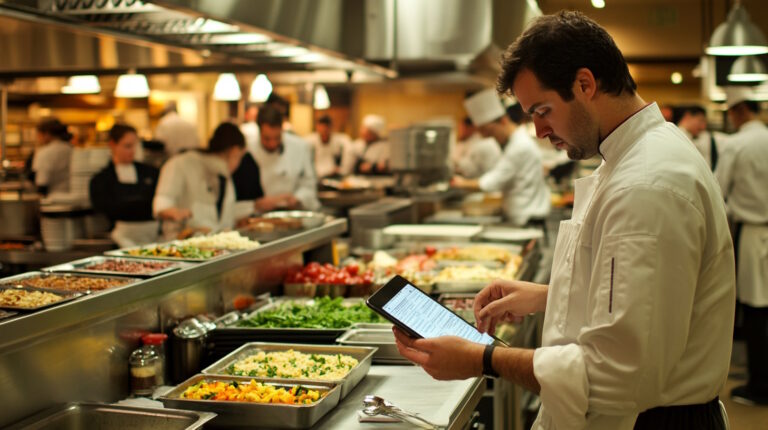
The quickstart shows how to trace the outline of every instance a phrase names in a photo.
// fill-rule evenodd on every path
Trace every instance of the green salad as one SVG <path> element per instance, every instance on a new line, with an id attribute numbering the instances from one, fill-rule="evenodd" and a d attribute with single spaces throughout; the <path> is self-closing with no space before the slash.
<path id="1" fill-rule="evenodd" d="M 177 258 L 202 259 L 208 259 L 218 255 L 222 252 L 216 249 L 204 249 L 193 246 L 155 246 L 153 247 L 147 247 L 128 251 L 128 255 L 137 256 L 166 257 Z"/>
<path id="2" fill-rule="evenodd" d="M 275 308 L 256 313 L 250 318 L 239 322 L 237 326 L 246 327 L 273 328 L 315 328 L 319 329 L 326 328 L 336 329 L 347 328 L 356 323 L 386 323 L 384 319 L 370 309 L 363 302 L 348 306 L 344 306 L 342 298 L 321 297 L 315 300 L 313 305 L 307 305 L 289 302 Z"/>

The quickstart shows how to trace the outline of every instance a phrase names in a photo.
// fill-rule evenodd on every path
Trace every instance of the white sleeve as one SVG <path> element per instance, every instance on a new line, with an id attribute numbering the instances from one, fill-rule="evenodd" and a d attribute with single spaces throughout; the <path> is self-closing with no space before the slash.
<path id="1" fill-rule="evenodd" d="M 726 138 L 718 142 L 718 161 L 714 173 L 724 198 L 727 198 L 730 192 L 734 173 L 734 168 L 739 151 L 738 150 L 739 147 L 738 142 Z"/>
<path id="2" fill-rule="evenodd" d="M 356 143 L 352 141 L 346 141 L 342 148 L 342 153 L 340 169 L 340 173 L 345 176 L 353 173 L 358 160 L 361 154 L 359 154 Z"/>
<path id="3" fill-rule="evenodd" d="M 317 179 L 308 144 L 307 147 L 307 151 L 303 151 L 303 166 L 298 181 L 297 188 L 294 193 L 294 197 L 301 203 L 303 207 L 309 210 L 315 210 L 319 208 L 320 204 L 317 195 Z"/>
<path id="4" fill-rule="evenodd" d="M 49 184 L 51 171 L 53 168 L 54 161 L 51 157 L 51 151 L 47 148 L 44 147 L 37 150 L 34 155 L 31 167 L 32 171 L 35 172 L 35 184 L 39 186 L 45 186 Z"/>
<path id="5" fill-rule="evenodd" d="M 166 209 L 178 206 L 182 195 L 185 191 L 185 183 L 183 174 L 178 158 L 172 158 L 161 168 L 153 200 L 153 214 L 157 219 L 158 213 Z"/>
<path id="6" fill-rule="evenodd" d="M 501 191 L 506 188 L 516 175 L 517 169 L 512 160 L 505 154 L 503 154 L 491 170 L 484 174 L 479 179 L 478 184 L 480 189 L 487 192 L 492 191 Z"/>
<path id="7" fill-rule="evenodd" d="M 576 344 L 540 347 L 534 354 L 534 372 L 541 387 L 541 400 L 559 429 L 582 428 L 590 412 L 605 415 L 632 415 L 657 405 L 668 376 L 678 363 L 688 344 L 692 314 L 703 310 L 693 308 L 706 228 L 704 216 L 695 205 L 670 191 L 648 185 L 635 187 L 621 191 L 603 203 L 601 212 L 598 216 L 603 227 L 592 234 L 600 242 L 592 244 L 591 263 L 573 263 L 587 264 L 591 271 L 586 300 L 575 312 L 585 312 L 585 326 L 580 329 Z"/>

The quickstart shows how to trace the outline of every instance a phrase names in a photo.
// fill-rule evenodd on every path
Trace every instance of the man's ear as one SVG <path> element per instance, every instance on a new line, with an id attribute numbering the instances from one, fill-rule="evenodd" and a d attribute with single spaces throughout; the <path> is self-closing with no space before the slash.
<path id="1" fill-rule="evenodd" d="M 592 72 L 587 68 L 580 68 L 576 73 L 573 86 L 573 94 L 581 94 L 584 98 L 591 99 L 596 95 L 598 84 Z"/>

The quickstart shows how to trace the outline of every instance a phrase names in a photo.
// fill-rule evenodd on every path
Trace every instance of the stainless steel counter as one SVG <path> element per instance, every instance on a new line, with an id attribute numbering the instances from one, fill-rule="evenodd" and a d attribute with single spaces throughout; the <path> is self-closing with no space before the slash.
<path id="1" fill-rule="evenodd" d="M 353 430 L 371 430 L 380 429 L 384 430 L 411 429 L 415 426 L 405 423 L 375 423 L 358 421 L 358 411 L 362 409 L 364 395 L 373 394 L 388 400 L 403 409 L 415 413 L 436 424 L 444 426 L 448 429 L 461 429 L 467 424 L 485 389 L 485 379 L 481 377 L 462 381 L 436 381 L 421 368 L 416 366 L 374 365 L 366 376 L 349 396 L 319 422 L 313 429 L 320 430 L 334 430 L 338 429 Z"/>
<path id="2" fill-rule="evenodd" d="M 164 331 L 186 317 L 203 313 L 221 313 L 232 308 L 232 300 L 238 295 L 277 291 L 284 275 L 290 267 L 303 264 L 304 253 L 310 251 L 315 255 L 329 255 L 330 242 L 347 230 L 347 221 L 342 219 L 329 222 L 323 226 L 272 242 L 258 248 L 233 254 L 129 286 L 106 291 L 46 310 L 0 321 L 0 385 L 14 388 L 0 391 L 0 403 L 4 412 L 0 415 L 0 428 L 54 404 L 76 401 L 112 402 L 126 397 L 129 391 L 128 356 L 137 345 L 141 333 Z"/>

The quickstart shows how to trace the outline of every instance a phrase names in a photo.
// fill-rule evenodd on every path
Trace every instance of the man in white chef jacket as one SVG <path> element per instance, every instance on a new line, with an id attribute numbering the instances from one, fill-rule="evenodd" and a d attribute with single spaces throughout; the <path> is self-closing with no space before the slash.
<path id="1" fill-rule="evenodd" d="M 742 326 L 747 348 L 748 380 L 746 385 L 734 388 L 731 393 L 733 400 L 746 405 L 768 405 L 768 205 L 768 127 L 758 119 L 759 103 L 750 100 L 751 92 L 748 88 L 732 88 L 727 91 L 728 120 L 738 131 L 727 138 L 729 146 L 722 152 L 722 157 L 715 174 L 722 189 L 729 214 L 735 226 L 733 239 L 737 258 L 737 294 L 743 310 Z"/>
<path id="2" fill-rule="evenodd" d="M 386 138 L 387 132 L 386 120 L 382 117 L 378 115 L 369 114 L 363 118 L 360 131 L 360 138 L 352 145 L 353 151 L 358 152 L 357 162 L 354 168 L 355 173 L 367 175 L 376 174 L 386 174 L 389 170 L 390 146 Z M 346 160 L 342 160 L 342 169 L 346 170 L 348 164 Z M 351 153 L 347 151 L 345 156 Z"/>
<path id="3" fill-rule="evenodd" d="M 491 137 L 482 137 L 468 116 L 469 125 L 463 122 L 460 131 L 459 141 L 454 161 L 456 173 L 466 178 L 477 178 L 488 172 L 495 166 L 502 154 L 499 144 Z"/>
<path id="4" fill-rule="evenodd" d="M 452 185 L 459 188 L 478 189 L 485 191 L 503 191 L 503 211 L 506 219 L 514 225 L 524 226 L 531 220 L 542 220 L 549 214 L 551 202 L 550 193 L 543 176 L 542 157 L 539 149 L 524 127 L 520 127 L 509 118 L 494 89 L 486 89 L 472 96 L 465 101 L 465 108 L 473 122 L 477 125 L 482 136 L 492 138 L 499 148 L 503 148 L 503 153 L 491 170 L 485 173 L 478 180 L 472 180 L 459 176 L 453 178 Z"/>
<path id="5" fill-rule="evenodd" d="M 592 429 L 619 430 L 640 429 L 724 429 L 724 424 L 717 396 L 728 377 L 735 297 L 734 259 L 724 206 L 715 179 L 694 147 L 674 125 L 665 121 L 656 103 L 646 103 L 638 94 L 623 57 L 606 30 L 579 12 L 566 11 L 538 18 L 508 49 L 503 57 L 498 89 L 515 94 L 525 111 L 531 114 L 539 136 L 566 150 L 571 159 L 583 159 L 598 155 L 604 160 L 594 174 L 576 181 L 573 217 L 560 224 L 549 286 L 523 282 L 494 282 L 478 294 L 473 305 L 480 330 L 492 332 L 498 322 L 545 310 L 542 346 L 534 350 L 484 346 L 453 337 L 415 340 L 396 330 L 399 351 L 438 379 L 457 379 L 482 375 L 499 375 L 540 394 L 542 406 L 533 429 Z"/>
<path id="6" fill-rule="evenodd" d="M 316 132 L 307 136 L 307 141 L 312 145 L 314 152 L 314 159 L 316 174 L 320 178 L 341 174 L 341 164 L 343 156 L 343 152 L 351 143 L 349 136 L 343 133 L 333 132 L 333 123 L 330 116 L 324 115 L 317 120 L 315 126 Z"/>
<path id="7" fill-rule="evenodd" d="M 310 210 L 317 210 L 320 206 L 317 196 L 317 179 L 311 156 L 311 149 L 308 143 L 294 134 L 283 130 L 283 114 L 273 106 L 267 105 L 259 110 L 257 120 L 260 130 L 260 143 L 257 147 L 254 156 L 259 167 L 261 184 L 265 197 L 257 201 L 257 209 L 264 212 L 276 209 L 285 209 L 302 208 Z"/>

